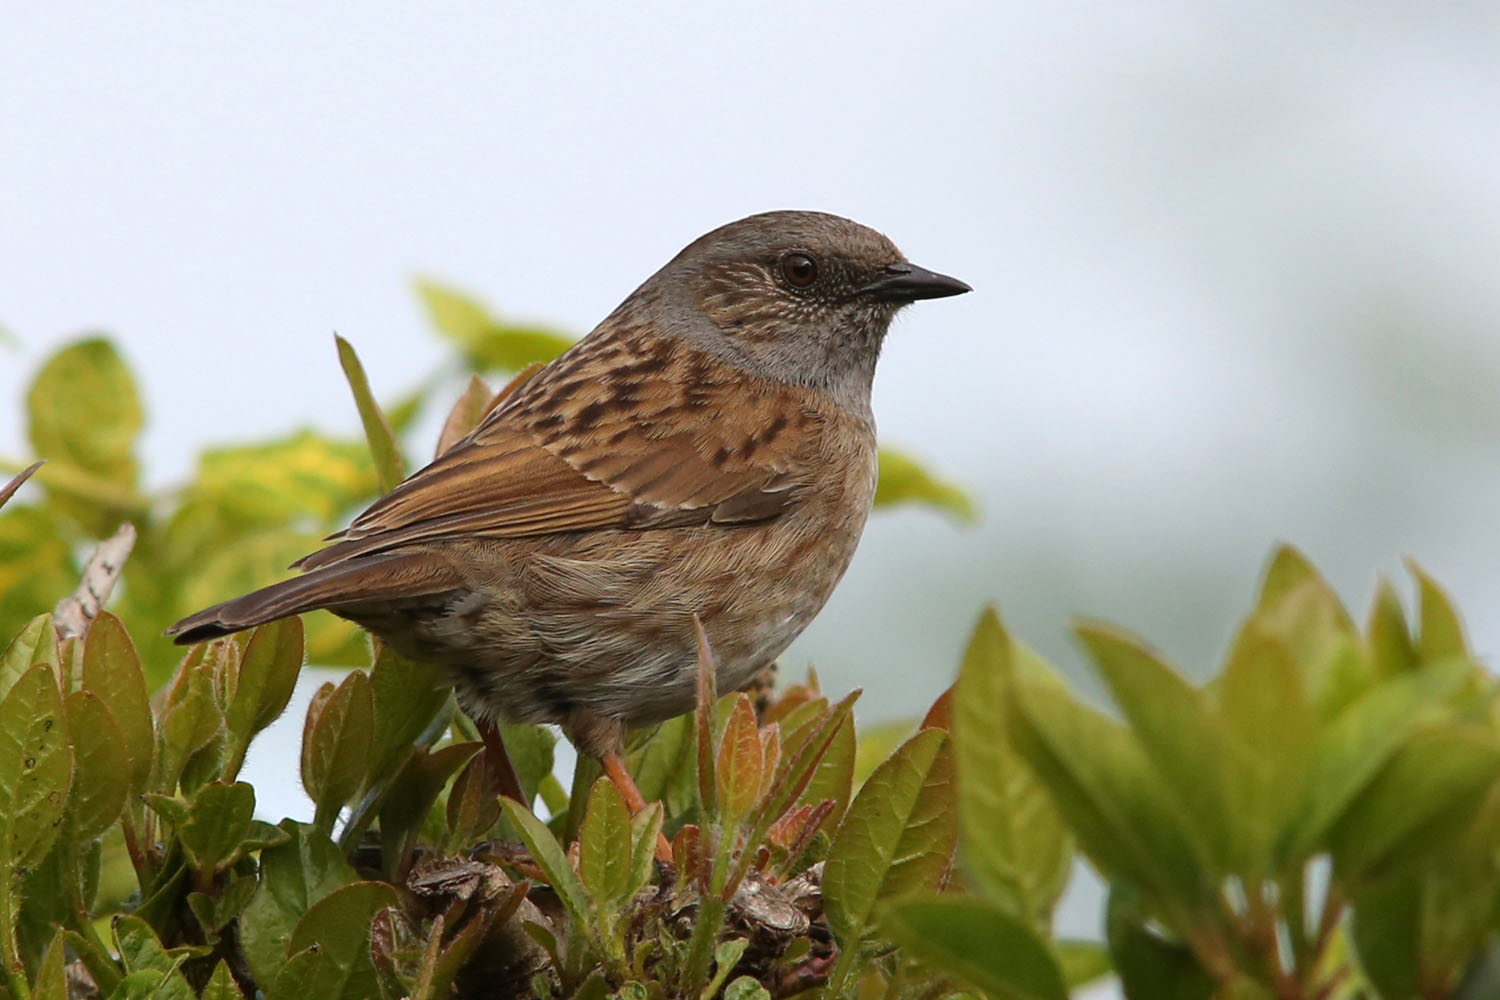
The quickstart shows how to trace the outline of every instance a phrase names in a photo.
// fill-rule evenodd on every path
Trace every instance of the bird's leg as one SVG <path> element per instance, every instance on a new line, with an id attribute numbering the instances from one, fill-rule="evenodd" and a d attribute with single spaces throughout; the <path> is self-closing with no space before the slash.
<path id="1" fill-rule="evenodd" d="M 620 792 L 629 811 L 634 815 L 644 810 L 648 806 L 629 772 L 622 754 L 613 752 L 601 756 L 600 761 L 607 776 Z"/>
<path id="2" fill-rule="evenodd" d="M 588 709 L 575 709 L 569 716 L 564 726 L 569 738 L 578 750 L 599 760 L 607 777 L 620 793 L 630 813 L 635 816 L 649 806 L 629 772 L 624 759 L 624 725 L 618 720 L 602 716 Z M 658 860 L 670 863 L 672 859 L 671 845 L 663 835 L 658 833 L 655 855 Z"/>
<path id="3" fill-rule="evenodd" d="M 486 717 L 478 718 L 471 716 L 485 746 L 485 755 L 492 793 L 513 799 L 529 809 L 530 804 L 523 790 L 519 777 L 509 756 L 498 727 L 494 721 Z"/>

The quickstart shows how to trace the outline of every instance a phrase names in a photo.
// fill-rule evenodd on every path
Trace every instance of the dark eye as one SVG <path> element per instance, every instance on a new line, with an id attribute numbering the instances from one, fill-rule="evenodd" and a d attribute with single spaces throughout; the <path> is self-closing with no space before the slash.
<path id="1" fill-rule="evenodd" d="M 804 288 L 810 286 L 816 279 L 818 271 L 816 262 L 807 254 L 798 252 L 785 255 L 781 261 L 782 271 L 787 281 L 795 287 Z"/>

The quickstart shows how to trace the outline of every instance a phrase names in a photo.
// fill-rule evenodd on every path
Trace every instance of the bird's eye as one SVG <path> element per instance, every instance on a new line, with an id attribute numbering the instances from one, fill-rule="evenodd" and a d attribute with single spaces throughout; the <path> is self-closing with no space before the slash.
<path id="1" fill-rule="evenodd" d="M 813 258 L 803 252 L 785 254 L 781 261 L 782 272 L 788 282 L 794 286 L 800 288 L 808 287 L 816 280 L 818 271 L 817 265 Z"/>

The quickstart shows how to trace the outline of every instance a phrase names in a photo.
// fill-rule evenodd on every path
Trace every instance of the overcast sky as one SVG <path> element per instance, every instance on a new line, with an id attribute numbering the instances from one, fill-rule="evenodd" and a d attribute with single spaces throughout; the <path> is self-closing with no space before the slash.
<path id="1" fill-rule="evenodd" d="M 1500 18 L 1493 4 L 1346 3 L 926 4 L 636 4 L 364 4 L 320 11 L 292 3 L 90 5 L 8 4 L 0 22 L 0 321 L 20 346 L 0 349 L 0 455 L 26 455 L 18 400 L 39 359 L 83 330 L 106 330 L 120 342 L 144 385 L 150 419 L 143 454 L 153 484 L 185 475 L 203 443 L 262 437 L 305 424 L 352 434 L 358 426 L 330 344 L 335 329 L 356 343 L 378 394 L 395 396 L 443 357 L 409 290 L 413 274 L 430 274 L 477 292 L 504 314 L 584 332 L 688 240 L 721 223 L 765 208 L 833 210 L 885 231 L 916 261 L 970 281 L 974 294 L 911 308 L 890 337 L 875 393 L 882 434 L 972 487 L 985 511 L 975 530 L 918 511 L 877 518 L 842 589 L 784 663 L 816 661 L 830 689 L 864 685 L 866 718 L 910 713 L 948 684 L 964 634 L 983 600 L 996 600 L 1019 633 L 1059 661 L 1074 661 L 1063 631 L 1074 613 L 1112 618 L 1144 633 L 1203 675 L 1250 598 L 1263 557 L 1278 538 L 1302 545 L 1362 614 L 1376 576 L 1414 554 L 1455 592 L 1482 654 L 1500 646 L 1500 84 Z"/>

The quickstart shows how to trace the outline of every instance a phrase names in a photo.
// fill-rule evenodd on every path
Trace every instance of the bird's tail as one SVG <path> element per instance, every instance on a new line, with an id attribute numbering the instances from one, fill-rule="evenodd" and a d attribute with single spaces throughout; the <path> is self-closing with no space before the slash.
<path id="1" fill-rule="evenodd" d="M 218 637 L 310 610 L 351 607 L 371 602 L 413 597 L 444 592 L 460 586 L 462 580 L 452 567 L 428 553 L 393 553 L 365 556 L 318 569 L 292 579 L 276 583 L 188 616 L 165 630 L 181 646 Z"/>

